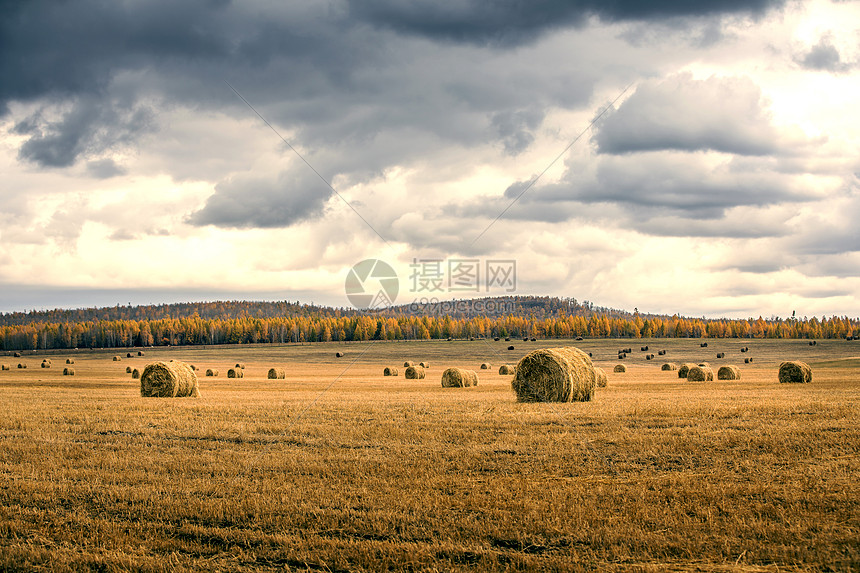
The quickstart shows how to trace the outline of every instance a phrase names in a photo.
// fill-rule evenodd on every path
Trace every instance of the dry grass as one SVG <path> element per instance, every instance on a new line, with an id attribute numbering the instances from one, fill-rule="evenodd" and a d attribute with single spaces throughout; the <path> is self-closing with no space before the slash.
<path id="1" fill-rule="evenodd" d="M 441 367 L 468 367 L 488 351 L 482 342 L 374 343 L 362 360 L 346 372 L 327 345 L 151 350 L 152 360 L 189 360 L 226 367 L 235 353 L 261 374 L 267 364 L 288 360 L 293 384 L 272 386 L 261 379 L 209 379 L 199 400 L 140 400 L 136 385 L 120 379 L 105 352 L 77 360 L 78 375 L 64 380 L 57 369 L 3 372 L 0 376 L 0 467 L 0 571 L 395 571 L 454 571 L 769 572 L 856 571 L 860 566 L 860 424 L 860 348 L 822 342 L 802 349 L 786 341 L 746 341 L 757 362 L 744 370 L 744 380 L 690 385 L 642 361 L 587 403 L 517 403 L 507 378 L 488 373 L 477 388 L 458 393 L 418 381 L 392 384 L 382 378 L 382 367 L 405 353 L 428 356 Z M 815 385 L 778 384 L 776 369 L 786 354 L 804 360 L 815 370 Z M 700 360 L 697 340 L 660 341 L 680 363 Z M 586 341 L 579 346 L 593 352 L 599 366 L 612 367 L 617 341 Z"/>

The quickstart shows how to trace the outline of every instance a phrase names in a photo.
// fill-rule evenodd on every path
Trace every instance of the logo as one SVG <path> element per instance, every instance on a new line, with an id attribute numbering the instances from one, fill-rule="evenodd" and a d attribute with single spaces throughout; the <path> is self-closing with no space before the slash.
<path id="1" fill-rule="evenodd" d="M 360 309 L 376 309 L 392 306 L 399 292 L 399 280 L 393 268 L 385 262 L 377 259 L 366 259 L 354 265 L 347 274 L 345 285 L 345 292 L 351 304 Z"/>

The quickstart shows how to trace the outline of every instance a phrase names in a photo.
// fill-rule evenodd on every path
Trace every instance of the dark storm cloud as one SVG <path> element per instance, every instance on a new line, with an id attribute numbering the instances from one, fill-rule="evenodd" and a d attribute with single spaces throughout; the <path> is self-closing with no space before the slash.
<path id="1" fill-rule="evenodd" d="M 798 62 L 803 68 L 816 71 L 824 71 L 836 73 L 843 73 L 851 70 L 853 66 L 848 63 L 843 61 L 839 52 L 829 37 L 824 36 L 808 52 L 798 59 Z"/>
<path id="2" fill-rule="evenodd" d="M 660 150 L 702 151 L 712 150 L 743 155 L 764 155 L 775 152 L 779 147 L 779 133 L 773 128 L 758 86 L 746 78 L 722 78 L 714 77 L 704 80 L 696 80 L 689 74 L 680 74 L 656 83 L 652 82 L 641 85 L 614 113 L 608 114 L 598 125 L 598 130 L 593 139 L 601 153 L 618 154 Z"/>
<path id="3" fill-rule="evenodd" d="M 534 130 L 539 126 L 545 115 L 544 111 L 539 109 L 530 109 L 513 111 L 501 112 L 492 115 L 491 125 L 497 132 L 502 142 L 506 154 L 513 156 L 520 154 L 534 141 Z"/>
<path id="4" fill-rule="evenodd" d="M 783 6 L 785 0 L 732 0 L 693 2 L 674 0 L 647 2 L 632 0 L 603 1 L 597 0 L 511 0 L 506 2 L 490 3 L 480 0 L 461 0 L 453 2 L 439 2 L 432 0 L 355 0 L 350 3 L 350 12 L 355 16 L 376 25 L 390 28 L 401 33 L 417 35 L 434 39 L 483 44 L 515 45 L 534 40 L 548 30 L 580 25 L 590 16 L 596 16 L 605 21 L 657 20 L 741 13 L 746 14 L 759 14 L 771 8 Z"/>
<path id="5" fill-rule="evenodd" d="M 272 228 L 287 227 L 306 220 L 320 214 L 332 193 L 326 185 L 312 174 L 308 175 L 303 173 L 297 176 L 286 171 L 275 177 L 269 178 L 253 174 L 235 177 L 218 184 L 204 207 L 190 215 L 187 222 L 197 226 L 211 225 L 224 228 Z"/>

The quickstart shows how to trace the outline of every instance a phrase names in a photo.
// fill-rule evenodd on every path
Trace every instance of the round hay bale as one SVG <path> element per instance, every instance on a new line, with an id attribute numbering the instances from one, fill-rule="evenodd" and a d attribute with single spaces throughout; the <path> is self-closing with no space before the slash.
<path id="1" fill-rule="evenodd" d="M 534 337 L 533 337 L 530 339 L 532 342 L 536 342 L 537 339 Z"/>
<path id="2" fill-rule="evenodd" d="M 578 341 L 583 341 L 583 337 L 581 336 L 577 336 L 575 340 Z"/>
<path id="3" fill-rule="evenodd" d="M 399 374 L 399 370 L 395 367 L 386 367 L 384 370 L 384 376 L 398 376 Z"/>
<path id="4" fill-rule="evenodd" d="M 132 358 L 133 357 L 132 353 L 128 352 L 126 357 L 128 358 Z"/>
<path id="5" fill-rule="evenodd" d="M 510 340 L 510 337 L 506 337 L 504 340 L 507 342 L 510 342 L 511 338 Z"/>
<path id="6" fill-rule="evenodd" d="M 529 340 L 529 338 L 528 337 L 524 337 L 522 340 L 524 341 L 522 342 L 528 342 Z"/>
<path id="7" fill-rule="evenodd" d="M 75 360 L 71 358 L 67 358 L 65 362 L 67 364 L 75 364 Z"/>
<path id="8" fill-rule="evenodd" d="M 515 347 L 511 345 L 512 346 L 508 346 L 507 349 L 508 350 L 510 351 L 515 349 Z"/>
<path id="9" fill-rule="evenodd" d="M 267 377 L 269 379 L 285 379 L 286 372 L 284 368 L 279 368 L 273 367 L 268 370 Z"/>
<path id="10" fill-rule="evenodd" d="M 690 368 L 687 374 L 687 381 L 714 381 L 714 375 L 713 370 L 709 367 L 703 367 L 698 365 Z"/>
<path id="11" fill-rule="evenodd" d="M 344 353 L 342 352 L 336 352 L 335 356 L 338 358 L 343 357 L 344 355 Z"/>
<path id="12" fill-rule="evenodd" d="M 19 363 L 17 366 L 18 369 L 26 369 L 27 367 L 28 366 L 24 363 Z"/>
<path id="13" fill-rule="evenodd" d="M 228 370 L 227 375 L 228 378 L 244 378 L 244 370 L 237 367 L 235 367 Z"/>
<path id="14" fill-rule="evenodd" d="M 748 347 L 742 347 L 740 350 L 741 353 L 746 353 L 748 351 Z"/>
<path id="15" fill-rule="evenodd" d="M 812 380 L 812 371 L 807 363 L 799 361 L 785 361 L 780 364 L 778 376 L 780 383 L 810 383 Z"/>
<path id="16" fill-rule="evenodd" d="M 649 354 L 647 355 L 646 356 L 646 360 L 652 360 L 653 356 L 654 355 Z"/>
<path id="17" fill-rule="evenodd" d="M 491 368 L 491 364 L 485 362 L 480 365 L 480 369 L 487 370 Z"/>
<path id="18" fill-rule="evenodd" d="M 156 362 L 146 366 L 141 376 L 141 397 L 199 397 L 198 379 L 195 373 L 188 364 L 178 361 L 172 362 Z"/>
<path id="19" fill-rule="evenodd" d="M 710 364 L 707 362 L 704 362 L 696 364 L 700 367 L 705 368 L 710 368 Z"/>
<path id="20" fill-rule="evenodd" d="M 66 376 L 74 376 L 75 372 L 74 368 L 65 367 L 63 371 L 63 375 Z"/>
<path id="21" fill-rule="evenodd" d="M 118 356 L 113 356 L 113 361 L 117 361 L 115 362 L 121 361 L 121 357 L 117 355 Z"/>
<path id="22" fill-rule="evenodd" d="M 602 368 L 598 367 L 594 367 L 595 375 L 595 382 L 597 387 L 606 387 L 608 384 L 608 377 L 606 373 Z"/>
<path id="23" fill-rule="evenodd" d="M 642 346 L 640 350 L 644 352 L 649 350 L 649 347 L 647 346 Z"/>
<path id="24" fill-rule="evenodd" d="M 43 361 L 40 366 L 42 368 L 49 368 L 51 367 L 51 363 L 49 362 Z"/>
<path id="25" fill-rule="evenodd" d="M 19 358 L 21 357 L 21 353 L 19 352 L 14 352 L 13 355 L 13 357 Z"/>
<path id="26" fill-rule="evenodd" d="M 700 347 L 708 347 L 708 343 L 706 342 L 700 344 Z"/>
<path id="27" fill-rule="evenodd" d="M 574 347 L 564 347 L 560 348 L 535 350 L 523 357 L 516 366 L 516 374 L 512 382 L 512 386 L 519 402 L 556 402 L 589 401 L 593 398 L 596 382 L 595 371 L 590 358 L 582 351 Z"/>
<path id="28" fill-rule="evenodd" d="M 136 368 L 134 369 L 133 369 L 131 374 L 133 379 L 139 379 L 140 377 L 140 371 Z"/>
<path id="29" fill-rule="evenodd" d="M 499 340 L 500 342 L 500 337 L 494 337 L 494 341 L 498 342 Z"/>
<path id="30" fill-rule="evenodd" d="M 137 354 L 140 357 L 142 357 L 146 354 L 142 351 L 138 351 Z"/>
<path id="31" fill-rule="evenodd" d="M 739 380 L 741 377 L 740 371 L 738 367 L 731 365 L 725 365 L 720 367 L 717 373 L 717 379 L 722 380 Z"/>
<path id="32" fill-rule="evenodd" d="M 750 358 L 745 358 L 744 361 L 745 364 L 749 364 L 750 362 Z"/>
<path id="33" fill-rule="evenodd" d="M 244 370 L 245 368 L 245 363 L 236 363 L 235 366 L 235 368 Z"/>
<path id="34" fill-rule="evenodd" d="M 219 374 L 219 370 L 210 368 L 206 370 L 205 375 L 205 376 L 210 377 L 217 377 Z"/>
<path id="35" fill-rule="evenodd" d="M 478 379 L 475 371 L 457 368 L 448 368 L 443 372 L 441 380 L 441 385 L 446 388 L 463 387 L 470 387 L 478 385 Z"/>
<path id="36" fill-rule="evenodd" d="M 719 359 L 720 359 L 724 358 L 725 354 L 726 353 L 717 353 L 716 357 Z"/>
<path id="37" fill-rule="evenodd" d="M 408 366 L 405 371 L 405 379 L 423 379 L 426 377 L 426 373 L 423 367 L 419 366 Z"/>
<path id="38" fill-rule="evenodd" d="M 427 369 L 429 369 L 429 362 L 420 362 L 419 365 L 424 368 Z"/>
<path id="39" fill-rule="evenodd" d="M 663 371 L 674 371 L 678 368 L 676 364 L 674 363 L 664 363 L 661 367 L 662 372 Z"/>
<path id="40" fill-rule="evenodd" d="M 10 365 L 6 364 L 2 364 L 1 366 L 0 364 L 0 369 L 3 369 L 1 370 L 6 371 L 11 370 L 11 369 Z"/>
<path id="41" fill-rule="evenodd" d="M 127 366 L 126 369 L 126 373 L 130 373 L 132 372 L 132 368 L 131 366 Z"/>
<path id="42" fill-rule="evenodd" d="M 627 371 L 626 365 L 622 364 L 618 364 L 613 368 L 613 372 L 619 373 L 623 373 Z"/>
<path id="43" fill-rule="evenodd" d="M 403 365 L 404 369 L 405 368 L 411 367 L 415 365 L 414 362 L 410 361 L 405 361 Z"/>
<path id="44" fill-rule="evenodd" d="M 682 364 L 678 370 L 678 378 L 686 378 L 690 369 L 691 368 L 697 365 L 690 363 Z"/>
<path id="45" fill-rule="evenodd" d="M 516 371 L 514 366 L 510 365 L 502 365 L 499 369 L 499 374 L 502 375 L 510 375 L 515 374 Z"/>

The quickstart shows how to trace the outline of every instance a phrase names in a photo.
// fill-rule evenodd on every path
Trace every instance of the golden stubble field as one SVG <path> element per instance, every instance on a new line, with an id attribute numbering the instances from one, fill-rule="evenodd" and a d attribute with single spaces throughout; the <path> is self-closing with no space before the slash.
<path id="1" fill-rule="evenodd" d="M 83 351 L 0 358 L 13 369 L 0 374 L 0 571 L 101 571 L 497 571 L 857 571 L 860 567 L 860 345 L 844 341 L 709 340 L 707 349 L 696 340 L 483 341 L 479 340 L 149 349 L 144 357 L 126 358 L 126 351 Z M 517 404 L 508 377 L 497 375 L 499 365 L 514 362 L 531 349 L 566 345 L 580 347 L 608 372 L 609 384 L 588 404 Z M 200 377 L 200 399 L 144 399 L 125 368 L 173 358 L 221 371 L 219 378 Z M 704 361 L 741 366 L 742 380 L 689 383 L 659 369 L 662 362 Z M 783 359 L 805 360 L 814 367 L 812 385 L 777 384 L 777 365 Z M 477 388 L 443 389 L 440 374 L 449 365 L 477 370 L 481 380 Z M 427 380 L 404 380 L 404 360 L 430 361 Z M 626 374 L 613 373 L 618 348 L 633 347 Z M 227 368 L 244 361 L 246 378 L 226 379 Z M 267 369 L 285 366 L 286 380 L 266 380 Z M 75 377 L 62 377 L 65 357 L 75 357 Z M 669 352 L 646 362 L 641 346 Z M 400 377 L 382 377 L 384 366 L 399 366 Z M 38 367 L 46 355 L 54 360 L 50 370 Z"/>

